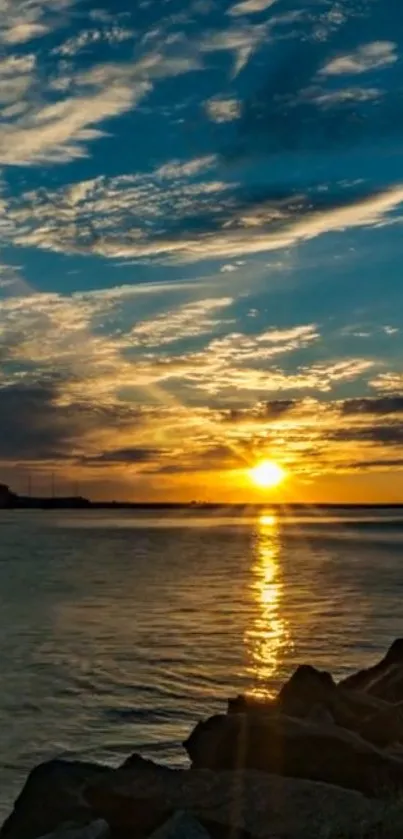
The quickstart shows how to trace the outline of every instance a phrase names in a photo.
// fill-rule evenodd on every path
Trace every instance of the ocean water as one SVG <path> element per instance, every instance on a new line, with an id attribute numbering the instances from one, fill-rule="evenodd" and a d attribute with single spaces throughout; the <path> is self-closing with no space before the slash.
<path id="1" fill-rule="evenodd" d="M 117 765 L 135 750 L 175 766 L 187 764 L 181 743 L 199 719 L 225 708 L 227 698 L 245 690 L 261 694 L 275 690 L 298 663 L 308 661 L 341 676 L 374 661 L 403 630 L 403 514 L 402 510 L 323 512 L 314 509 L 303 515 L 281 515 L 274 511 L 217 515 L 211 513 L 51 512 L 1 512 L 0 521 L 0 817 L 7 813 L 29 770 L 41 760 L 56 756 L 81 757 Z"/>

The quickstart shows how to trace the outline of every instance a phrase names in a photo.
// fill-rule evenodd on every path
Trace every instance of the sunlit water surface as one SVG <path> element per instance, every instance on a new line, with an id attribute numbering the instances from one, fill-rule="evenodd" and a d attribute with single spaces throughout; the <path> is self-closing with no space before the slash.
<path id="1" fill-rule="evenodd" d="M 248 690 L 261 694 L 275 689 L 298 662 L 307 661 L 341 676 L 374 660 L 403 629 L 402 611 L 403 573 L 403 512 L 393 511 L 324 514 L 314 510 L 309 515 L 285 517 L 269 510 L 260 514 L 220 516 L 180 514 L 17 512 L 0 514 L 0 816 L 6 813 L 28 770 L 41 760 L 54 756 L 78 756 L 117 764 L 135 750 L 176 766 L 187 762 L 181 743 L 198 719 L 225 708 L 226 697 Z"/>

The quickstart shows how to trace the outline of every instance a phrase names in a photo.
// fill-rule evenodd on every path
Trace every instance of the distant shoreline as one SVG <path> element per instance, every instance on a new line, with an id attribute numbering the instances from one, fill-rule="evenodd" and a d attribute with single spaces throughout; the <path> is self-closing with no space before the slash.
<path id="1" fill-rule="evenodd" d="M 275 509 L 276 510 L 309 510 L 313 508 L 323 510 L 372 510 L 403 509 L 403 503 L 361 504 L 322 503 L 312 505 L 300 502 L 285 505 L 278 502 L 254 503 L 195 503 L 173 502 L 159 502 L 91 501 L 81 498 L 25 498 L 19 497 L 16 501 L 12 501 L 1 509 L 14 510 L 114 510 L 152 511 L 183 511 L 190 512 L 231 510 L 236 511 Z"/>

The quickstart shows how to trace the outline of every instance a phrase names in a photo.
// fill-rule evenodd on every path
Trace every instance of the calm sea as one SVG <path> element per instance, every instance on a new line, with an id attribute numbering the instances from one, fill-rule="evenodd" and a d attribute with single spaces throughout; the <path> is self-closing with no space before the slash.
<path id="1" fill-rule="evenodd" d="M 0 513 L 0 816 L 6 813 L 30 767 L 51 756 L 78 756 L 117 764 L 135 750 L 176 766 L 186 762 L 181 743 L 198 719 L 225 708 L 226 697 L 245 691 L 263 692 L 274 689 L 298 662 L 307 661 L 341 675 L 375 660 L 397 635 L 403 635 L 403 511 L 358 511 L 327 515 L 316 511 L 288 518 L 268 510 L 254 515 L 172 514 L 22 512 Z"/>

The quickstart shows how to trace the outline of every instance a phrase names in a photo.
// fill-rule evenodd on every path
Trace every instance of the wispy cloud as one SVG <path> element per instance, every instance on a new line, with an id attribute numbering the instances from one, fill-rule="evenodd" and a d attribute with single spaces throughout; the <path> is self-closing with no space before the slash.
<path id="1" fill-rule="evenodd" d="M 151 91 L 158 80 L 177 76 L 200 67 L 197 57 L 175 52 L 168 54 L 155 49 L 146 51 L 134 61 L 95 64 L 86 71 L 72 69 L 46 80 L 41 75 L 33 55 L 23 56 L 10 55 L 0 62 L 0 80 L 3 93 L 0 99 L 4 106 L 1 114 L 4 120 L 0 139 L 0 162 L 6 165 L 32 165 L 46 162 L 61 163 L 87 156 L 90 142 L 105 135 L 102 124 L 135 108 Z M 36 96 L 39 83 L 41 87 L 41 97 Z"/>
<path id="2" fill-rule="evenodd" d="M 376 389 L 382 392 L 386 393 L 399 394 L 403 392 L 403 372 L 386 372 L 378 375 L 371 381 L 371 385 Z"/>
<path id="3" fill-rule="evenodd" d="M 328 63 L 321 72 L 325 75 L 329 75 L 358 74 L 381 68 L 385 68 L 397 62 L 398 58 L 398 46 L 396 43 L 387 41 L 375 41 L 370 43 L 362 45 L 354 52 L 346 55 L 341 55 Z"/>
<path id="4" fill-rule="evenodd" d="M 250 59 L 257 49 L 267 36 L 267 27 L 263 24 L 250 25 L 245 23 L 244 25 L 235 26 L 219 31 L 208 33 L 200 42 L 201 53 L 228 52 L 233 55 L 233 77 L 235 78 L 247 65 Z"/>
<path id="5" fill-rule="evenodd" d="M 0 30 L 0 40 L 3 44 L 12 46 L 22 44 L 47 34 L 50 29 L 56 27 L 62 17 L 75 5 L 75 0 L 37 0 L 31 0 L 27 2 L 23 0 L 3 0 L 1 9 Z"/>
<path id="6" fill-rule="evenodd" d="M 208 155 L 203 157 L 194 159 L 187 161 L 169 161 L 155 171 L 155 177 L 170 180 L 180 179 L 197 176 L 209 170 L 216 164 L 218 159 L 216 155 Z"/>
<path id="7" fill-rule="evenodd" d="M 261 12 L 266 10 L 273 6 L 278 0 L 242 0 L 241 2 L 237 2 L 229 8 L 229 14 L 233 16 L 239 16 L 247 14 L 251 14 Z"/>
<path id="8" fill-rule="evenodd" d="M 128 336 L 128 340 L 133 346 L 156 347 L 181 341 L 186 338 L 193 338 L 206 334 L 212 334 L 218 329 L 222 329 L 232 323 L 233 319 L 217 317 L 220 311 L 229 307 L 234 302 L 232 298 L 220 298 L 206 299 L 192 303 L 188 303 L 159 315 L 152 319 L 143 321 L 135 325 Z"/>

